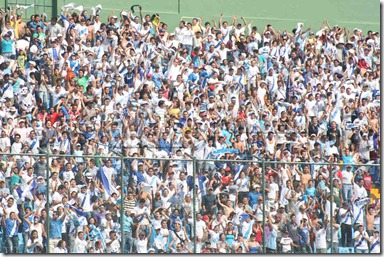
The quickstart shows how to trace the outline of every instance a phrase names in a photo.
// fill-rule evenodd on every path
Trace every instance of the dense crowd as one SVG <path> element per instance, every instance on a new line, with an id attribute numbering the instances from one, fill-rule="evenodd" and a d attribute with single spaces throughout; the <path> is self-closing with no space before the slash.
<path id="1" fill-rule="evenodd" d="M 140 6 L 121 12 L 118 18 L 113 12 L 104 23 L 100 18 L 101 5 L 89 12 L 66 5 L 59 16 L 48 20 L 46 15 L 32 15 L 26 23 L 22 8 L 1 9 L 0 66 L 0 178 L 1 252 L 14 253 L 133 253 L 162 252 L 183 253 L 194 252 L 209 253 L 318 253 L 335 252 L 380 253 L 380 173 L 378 165 L 380 157 L 380 32 L 330 26 L 326 19 L 318 30 L 300 23 L 292 31 L 278 30 L 269 24 L 261 28 L 243 17 L 209 22 L 196 18 L 189 22 L 181 21 L 175 29 L 171 28 L 156 14 L 143 16 Z"/>

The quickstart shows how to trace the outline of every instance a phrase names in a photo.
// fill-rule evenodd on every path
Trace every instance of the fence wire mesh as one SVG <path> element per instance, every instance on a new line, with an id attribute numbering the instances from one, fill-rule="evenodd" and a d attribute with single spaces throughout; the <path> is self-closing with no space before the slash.
<path id="1" fill-rule="evenodd" d="M 373 253 L 377 250 L 380 230 L 380 168 L 378 164 L 363 164 L 355 165 L 326 162 L 298 163 L 233 159 L 226 154 L 215 160 L 201 160 L 189 155 L 180 155 L 178 159 L 162 159 L 125 157 L 116 152 L 108 156 L 84 156 L 52 155 L 41 150 L 41 154 L 2 155 L 1 169 L 8 175 L 0 183 L 2 202 L 1 250 L 5 253 L 17 252 L 22 253 L 57 253 L 61 252 L 76 253 L 145 253 L 149 252 L 194 253 Z M 17 230 L 11 230 L 14 220 Z"/>

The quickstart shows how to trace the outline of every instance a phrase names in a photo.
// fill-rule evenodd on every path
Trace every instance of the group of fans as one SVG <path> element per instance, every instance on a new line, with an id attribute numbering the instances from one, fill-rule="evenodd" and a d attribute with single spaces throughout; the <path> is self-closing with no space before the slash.
<path id="1" fill-rule="evenodd" d="M 197 18 L 189 22 L 181 21 L 175 29 L 171 28 L 156 14 L 143 16 L 141 8 L 110 14 L 106 22 L 100 20 L 101 7 L 82 12 L 67 4 L 59 16 L 48 20 L 46 15 L 32 15 L 26 23 L 22 8 L 11 7 L 1 11 L 0 66 L 0 177 L 1 253 L 166 253 L 324 253 L 331 252 L 380 253 L 380 64 L 380 34 L 374 31 L 363 32 L 357 28 L 352 31 L 324 21 L 320 28 L 305 27 L 301 22 L 291 31 L 277 29 L 269 24 L 261 28 L 243 18 L 223 19 L 223 15 L 209 23 Z"/>

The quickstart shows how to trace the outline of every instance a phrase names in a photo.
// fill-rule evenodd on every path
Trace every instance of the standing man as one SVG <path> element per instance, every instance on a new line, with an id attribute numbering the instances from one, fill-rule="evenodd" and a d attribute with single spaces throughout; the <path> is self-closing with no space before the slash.
<path id="1" fill-rule="evenodd" d="M 328 221 L 328 216 L 326 216 L 326 218 L 324 221 L 324 226 L 321 222 L 317 222 L 316 227 L 315 235 L 315 239 L 316 253 L 326 253 L 327 251 L 327 242 L 326 237 Z"/>
<path id="2" fill-rule="evenodd" d="M 133 220 L 131 216 L 131 210 L 127 209 L 129 210 L 125 210 L 124 219 L 124 239 L 123 237 L 124 243 L 124 247 L 123 252 L 126 253 L 132 253 L 132 251 L 134 240 L 132 236 L 132 230 Z"/>
<path id="3" fill-rule="evenodd" d="M 213 189 L 211 186 L 208 190 L 208 194 L 204 195 L 202 198 L 202 207 L 204 211 L 204 213 L 207 213 L 214 214 L 216 209 L 216 197 L 213 193 Z"/>
<path id="4" fill-rule="evenodd" d="M 54 211 L 50 220 L 49 241 L 49 252 L 52 253 L 54 249 L 62 238 L 62 225 L 64 221 L 67 214 L 67 208 L 64 209 L 64 213 L 60 218 L 57 211 Z"/>
<path id="5" fill-rule="evenodd" d="M 7 244 L 7 252 L 10 253 L 19 253 L 19 243 L 18 232 L 18 228 L 21 223 L 21 221 L 15 212 L 11 212 L 8 218 L 6 218 L 5 214 L 3 217 L 3 224 L 5 228 L 5 233 Z"/>
<path id="6" fill-rule="evenodd" d="M 351 247 L 352 229 L 352 221 L 353 213 L 348 203 L 344 201 L 342 209 L 340 207 L 339 213 L 341 220 L 341 246 L 344 247 Z"/>

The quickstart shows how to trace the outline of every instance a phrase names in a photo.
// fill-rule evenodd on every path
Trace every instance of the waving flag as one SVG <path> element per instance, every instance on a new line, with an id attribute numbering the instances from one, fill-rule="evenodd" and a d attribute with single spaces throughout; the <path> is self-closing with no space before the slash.
<path id="1" fill-rule="evenodd" d="M 241 171 L 243 170 L 244 166 L 243 164 L 237 164 L 235 169 L 235 173 L 234 180 L 236 181 L 238 178 Z"/>
<path id="2" fill-rule="evenodd" d="M 30 190 L 30 193 L 33 194 L 33 191 L 36 189 L 37 185 L 37 179 L 34 179 L 32 182 Z"/>
<path id="3" fill-rule="evenodd" d="M 370 203 L 370 198 L 363 198 L 363 199 L 356 201 L 355 204 L 357 207 L 361 207 L 366 205 Z"/>
<path id="4" fill-rule="evenodd" d="M 86 217 L 86 213 L 85 212 L 81 210 L 76 208 L 76 207 L 71 206 L 71 208 L 75 211 L 78 216 L 81 216 Z"/>
<path id="5" fill-rule="evenodd" d="M 240 215 L 241 221 L 242 223 L 246 221 L 249 216 L 249 214 L 245 212 L 241 214 Z"/>
<path id="6" fill-rule="evenodd" d="M 237 154 L 239 153 L 238 149 L 226 148 L 225 149 L 221 149 L 215 150 L 211 153 L 214 155 L 216 155 L 228 153 Z"/>
<path id="7" fill-rule="evenodd" d="M 197 179 L 198 181 L 199 190 L 201 191 L 201 195 L 204 196 L 206 193 L 206 186 L 207 180 L 206 176 L 202 175 L 199 175 Z"/>
<path id="8" fill-rule="evenodd" d="M 114 187 L 107 178 L 104 172 L 103 167 L 100 167 L 97 172 L 97 173 L 96 177 L 100 180 L 107 194 L 110 195 L 115 192 L 116 192 L 116 189 Z"/>
<path id="9" fill-rule="evenodd" d="M 16 190 L 16 191 L 18 195 L 20 199 L 22 196 L 23 191 L 21 189 L 20 185 L 19 185 Z"/>
<path id="10" fill-rule="evenodd" d="M 35 178 L 31 183 L 26 185 L 26 187 L 22 191 L 20 184 L 19 186 L 16 190 L 20 198 L 23 198 L 28 197 L 30 199 L 34 199 L 33 194 L 33 192 L 37 186 L 37 181 Z"/>

